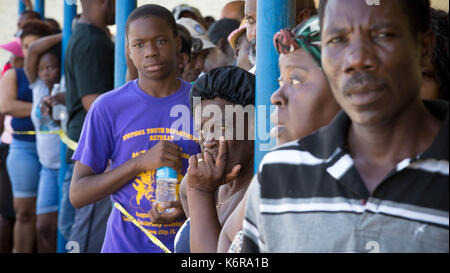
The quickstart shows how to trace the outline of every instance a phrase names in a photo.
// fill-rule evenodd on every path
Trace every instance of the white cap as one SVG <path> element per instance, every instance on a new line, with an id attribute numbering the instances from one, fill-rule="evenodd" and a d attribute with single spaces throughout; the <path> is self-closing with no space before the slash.
<path id="1" fill-rule="evenodd" d="M 177 23 L 182 25 L 187 28 L 192 37 L 201 40 L 203 44 L 202 49 L 202 50 L 212 48 L 216 48 L 216 45 L 213 44 L 208 36 L 206 31 L 202 25 L 196 21 L 190 18 L 183 17 L 179 19 L 178 18 Z"/>

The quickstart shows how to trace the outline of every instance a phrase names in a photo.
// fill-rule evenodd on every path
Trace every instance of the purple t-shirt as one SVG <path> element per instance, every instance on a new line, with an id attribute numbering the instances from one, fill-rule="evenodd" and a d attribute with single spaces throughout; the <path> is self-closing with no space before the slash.
<path id="1" fill-rule="evenodd" d="M 121 87 L 100 96 L 91 107 L 86 117 L 78 146 L 73 156 L 73 160 L 79 161 L 93 170 L 95 174 L 103 173 L 111 159 L 111 170 L 116 168 L 127 161 L 150 149 L 161 140 L 173 141 L 182 148 L 183 171 L 178 178 L 180 183 L 187 170 L 189 156 L 200 152 L 197 138 L 194 132 L 193 120 L 189 109 L 189 92 L 191 85 L 183 80 L 179 90 L 169 96 L 161 98 L 153 97 L 147 94 L 140 88 L 135 80 L 128 83 Z M 137 176 L 111 196 L 112 201 L 120 203 L 138 222 L 155 236 L 168 248 L 173 252 L 175 235 L 186 219 L 180 219 L 170 224 L 161 225 L 151 223 L 149 213 L 155 198 L 155 170 L 150 170 Z M 109 217 L 102 252 L 127 253 L 159 253 L 163 252 L 159 247 L 152 243 L 146 235 L 123 215 L 119 210 L 114 208 Z"/>

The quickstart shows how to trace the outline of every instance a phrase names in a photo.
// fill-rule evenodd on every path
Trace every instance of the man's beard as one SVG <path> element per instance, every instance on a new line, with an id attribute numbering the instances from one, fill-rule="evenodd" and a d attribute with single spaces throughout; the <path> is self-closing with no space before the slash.
<path id="1" fill-rule="evenodd" d="M 256 39 L 255 39 L 248 43 L 250 44 L 249 53 L 248 57 L 251 64 L 254 66 L 256 65 Z"/>

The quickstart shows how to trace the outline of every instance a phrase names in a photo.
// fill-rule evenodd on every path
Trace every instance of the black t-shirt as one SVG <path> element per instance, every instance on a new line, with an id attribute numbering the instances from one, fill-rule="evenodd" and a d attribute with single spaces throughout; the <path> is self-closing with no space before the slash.
<path id="1" fill-rule="evenodd" d="M 67 130 L 68 137 L 78 143 L 84 120 L 87 113 L 82 104 L 81 97 L 91 94 L 101 94 L 114 89 L 114 44 L 103 30 L 95 26 L 84 23 L 80 23 L 76 25 L 67 47 L 64 66 L 67 92 L 66 93 L 66 105 L 69 117 L 68 121 Z M 68 149 L 67 158 L 69 162 L 74 151 Z"/>

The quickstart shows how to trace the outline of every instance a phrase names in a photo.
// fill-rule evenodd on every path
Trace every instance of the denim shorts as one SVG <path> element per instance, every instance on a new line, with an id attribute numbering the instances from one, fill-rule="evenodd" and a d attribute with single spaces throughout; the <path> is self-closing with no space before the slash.
<path id="1" fill-rule="evenodd" d="M 9 151 L 6 162 L 9 175 L 12 187 L 13 197 L 16 198 L 26 198 L 37 197 L 38 186 L 41 167 L 37 153 L 35 141 L 26 141 L 14 139 L 13 140 L 9 147 Z"/>
<path id="2" fill-rule="evenodd" d="M 52 169 L 42 166 L 41 170 L 38 191 L 36 209 L 36 215 L 54 212 L 58 211 L 58 175 L 59 169 Z"/>

